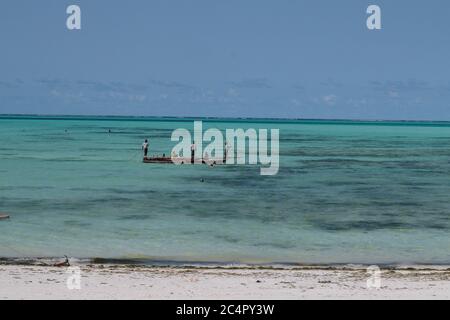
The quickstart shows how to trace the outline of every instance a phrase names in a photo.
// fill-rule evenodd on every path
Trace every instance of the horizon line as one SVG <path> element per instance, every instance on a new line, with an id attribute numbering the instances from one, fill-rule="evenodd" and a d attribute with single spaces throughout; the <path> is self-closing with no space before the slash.
<path id="1" fill-rule="evenodd" d="M 93 115 L 71 114 L 6 114 L 0 113 L 0 118 L 9 118 L 7 117 L 16 118 L 39 117 L 55 118 L 62 117 L 95 118 L 125 118 L 148 119 L 168 119 L 166 120 L 177 119 L 179 120 L 184 119 L 193 119 L 224 120 L 255 120 L 290 121 L 341 121 L 364 122 L 425 122 L 446 123 L 450 123 L 450 120 L 440 120 L 422 119 L 418 120 L 408 119 L 367 119 L 361 118 L 357 119 L 347 118 L 305 118 L 265 117 L 232 117 L 210 116 L 177 116 L 159 115 L 161 116 L 153 115 Z"/>

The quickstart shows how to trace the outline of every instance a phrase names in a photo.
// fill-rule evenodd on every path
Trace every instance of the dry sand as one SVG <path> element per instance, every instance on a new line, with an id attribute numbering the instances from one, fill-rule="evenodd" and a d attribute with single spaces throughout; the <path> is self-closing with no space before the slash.
<path id="1" fill-rule="evenodd" d="M 381 289 L 368 289 L 366 283 L 369 276 L 364 269 L 332 268 L 297 268 L 285 269 L 229 268 L 151 267 L 112 265 L 80 265 L 81 275 L 81 289 L 68 289 L 67 280 L 70 275 L 66 267 L 61 268 L 42 266 L 10 265 L 0 265 L 0 299 L 450 299 L 450 268 L 428 268 L 381 270 Z"/>

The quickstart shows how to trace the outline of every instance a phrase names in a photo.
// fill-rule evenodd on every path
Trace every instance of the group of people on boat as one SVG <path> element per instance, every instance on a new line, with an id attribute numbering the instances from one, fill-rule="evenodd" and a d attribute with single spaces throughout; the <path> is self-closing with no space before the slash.
<path id="1" fill-rule="evenodd" d="M 145 139 L 142 145 L 142 150 L 144 155 L 144 159 L 148 157 L 149 143 L 148 139 Z M 191 164 L 193 164 L 195 160 L 195 154 L 197 150 L 197 147 L 194 140 L 192 143 L 190 147 L 191 153 Z M 229 147 L 227 143 L 225 141 L 225 145 L 223 161 L 225 163 L 226 161 Z M 205 154 L 202 158 L 204 162 L 208 162 L 209 161 L 209 157 L 208 153 L 205 153 Z M 179 155 L 177 155 L 173 153 L 171 157 L 176 157 Z M 165 154 L 163 154 L 163 158 L 165 158 Z"/>

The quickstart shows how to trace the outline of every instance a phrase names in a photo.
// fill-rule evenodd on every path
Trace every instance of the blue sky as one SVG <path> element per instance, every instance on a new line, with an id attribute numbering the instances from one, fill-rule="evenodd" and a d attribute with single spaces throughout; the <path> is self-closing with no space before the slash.
<path id="1" fill-rule="evenodd" d="M 107 0 L 83 1 L 43 0 L 38 1 L 16 0 L 3 0 L 0 5 L 0 113 L 186 116 L 316 118 L 450 120 L 450 2 L 446 0 L 415 1 L 315 0 L 195 0 L 191 1 L 159 0 Z M 366 26 L 366 9 L 370 3 L 380 5 L 382 12 L 382 31 L 369 31 Z M 66 27 L 66 7 L 71 4 L 78 4 L 82 11 L 82 31 L 69 31 Z"/>

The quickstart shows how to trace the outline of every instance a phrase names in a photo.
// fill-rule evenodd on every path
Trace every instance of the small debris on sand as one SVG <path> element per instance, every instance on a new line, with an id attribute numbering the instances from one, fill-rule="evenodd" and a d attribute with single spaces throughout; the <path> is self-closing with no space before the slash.
<path id="1" fill-rule="evenodd" d="M 70 265 L 69 260 L 67 256 L 65 256 L 65 261 L 63 262 L 57 263 L 53 265 L 56 267 L 69 267 Z"/>

